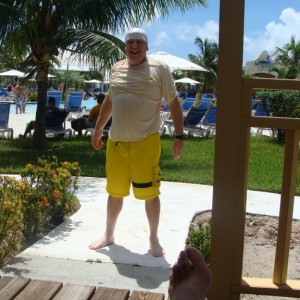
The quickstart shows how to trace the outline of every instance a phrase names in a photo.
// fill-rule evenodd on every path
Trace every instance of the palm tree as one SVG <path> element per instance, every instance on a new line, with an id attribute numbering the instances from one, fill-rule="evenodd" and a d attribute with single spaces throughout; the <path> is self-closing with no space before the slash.
<path id="1" fill-rule="evenodd" d="M 282 66 L 284 77 L 289 79 L 293 79 L 297 78 L 300 72 L 300 41 L 296 42 L 295 37 L 296 36 L 292 35 L 289 43 L 285 44 L 282 48 L 277 47 L 277 51 L 280 53 L 276 59 L 277 64 L 281 66 Z"/>
<path id="2" fill-rule="evenodd" d="M 38 103 L 36 115 L 36 126 L 32 147 L 46 149 L 45 123 L 47 88 L 47 75 L 58 57 L 66 50 L 70 51 L 74 56 L 87 55 L 87 57 L 97 56 L 102 63 L 102 67 L 107 67 L 124 56 L 124 43 L 113 35 L 121 33 L 128 27 L 153 21 L 158 14 L 165 18 L 173 10 L 177 8 L 183 12 L 196 5 L 206 6 L 205 0 L 162 0 L 158 1 L 138 0 L 117 0 L 113 1 L 107 0 L 91 0 L 87 1 L 77 0 L 67 0 L 63 1 L 55 0 L 8 0 L 0 2 L 0 46 L 4 45 L 14 51 L 15 55 L 20 57 L 26 55 L 24 63 L 27 72 L 30 68 L 30 75 L 36 72 L 36 79 L 38 87 Z"/>
<path id="3" fill-rule="evenodd" d="M 218 47 L 217 43 L 210 41 L 207 38 L 203 41 L 198 35 L 195 39 L 194 44 L 198 46 L 199 52 L 197 55 L 191 54 L 188 55 L 190 60 L 195 63 L 205 68 L 208 72 L 203 72 L 204 81 L 202 91 L 213 91 L 216 86 L 217 80 L 217 76 L 218 54 Z"/>

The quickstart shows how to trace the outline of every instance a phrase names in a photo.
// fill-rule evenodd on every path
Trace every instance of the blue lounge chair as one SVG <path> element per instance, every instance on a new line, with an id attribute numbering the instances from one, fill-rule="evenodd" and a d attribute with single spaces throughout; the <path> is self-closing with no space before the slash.
<path id="1" fill-rule="evenodd" d="M 81 111 L 81 106 L 84 94 L 83 92 L 70 92 L 69 96 L 68 97 L 67 105 L 67 109 L 71 111 Z"/>
<path id="2" fill-rule="evenodd" d="M 201 95 L 201 99 L 204 100 L 209 100 L 211 101 L 215 99 L 216 97 L 214 94 L 210 93 L 202 93 Z"/>
<path id="3" fill-rule="evenodd" d="M 259 117 L 267 117 L 271 114 L 270 113 L 267 106 L 266 108 L 265 108 L 262 103 L 263 102 L 259 102 L 256 107 L 254 114 L 254 116 Z M 255 134 L 257 136 L 258 136 L 262 135 L 265 130 L 268 131 L 271 136 L 273 135 L 273 130 L 270 128 L 258 128 Z"/>
<path id="4" fill-rule="evenodd" d="M 12 139 L 13 137 L 13 129 L 8 127 L 10 110 L 10 103 L 0 103 L 0 136 L 4 136 L 4 138 L 6 133 L 7 135 L 7 137 Z"/>
<path id="5" fill-rule="evenodd" d="M 184 119 L 184 124 L 183 128 L 185 132 L 190 135 L 195 134 L 196 134 L 202 137 L 206 137 L 209 135 L 210 131 L 209 129 L 203 128 L 199 125 L 199 124 L 207 111 L 207 108 L 193 107 L 192 106 L 188 113 Z M 169 119 L 168 119 L 163 122 L 163 126 L 167 127 L 168 129 L 169 134 L 173 134 L 173 120 Z"/>
<path id="6" fill-rule="evenodd" d="M 198 107 L 204 108 L 208 108 L 211 104 L 212 103 L 212 99 L 206 99 L 205 101 L 205 99 L 201 101 Z"/>
<path id="7" fill-rule="evenodd" d="M 197 98 L 186 98 L 184 102 L 182 104 L 182 108 L 184 115 L 186 115 L 194 103 L 196 99 Z"/>
<path id="8" fill-rule="evenodd" d="M 203 127 L 199 125 L 201 121 L 205 115 L 208 109 L 207 108 L 203 108 L 198 106 L 199 107 L 192 107 L 189 111 L 187 115 L 184 119 L 184 124 L 183 128 L 185 132 L 189 135 L 197 134 L 198 135 L 202 137 L 208 137 L 210 133 L 210 129 L 208 128 L 203 128 Z"/>
<path id="9" fill-rule="evenodd" d="M 55 99 L 55 106 L 59 108 L 60 106 L 60 105 L 62 98 L 62 91 L 52 90 L 53 91 L 48 91 L 47 98 L 46 106 L 47 104 L 48 106 L 48 101 L 50 97 L 54 97 Z"/>
<path id="10" fill-rule="evenodd" d="M 255 108 L 254 116 L 269 116 L 270 114 L 267 108 L 264 108 L 263 104 L 261 103 L 263 102 L 259 102 L 257 105 L 256 110 Z"/>
<path id="11" fill-rule="evenodd" d="M 216 124 L 216 118 L 217 106 L 213 105 L 209 107 L 206 113 L 200 123 L 200 126 L 210 130 L 210 133 L 214 135 L 215 134 Z"/>
<path id="12" fill-rule="evenodd" d="M 66 138 L 68 138 L 73 135 L 72 134 L 72 130 L 70 129 L 65 129 L 65 122 L 67 117 L 69 113 L 69 111 L 65 110 L 56 110 L 54 111 L 47 111 L 46 116 L 45 122 L 46 130 L 46 136 L 49 137 L 62 136 Z"/>
<path id="13" fill-rule="evenodd" d="M 0 97 L 1 101 L 8 102 L 14 102 L 14 96 L 9 95 L 7 91 L 2 87 L 0 87 Z"/>

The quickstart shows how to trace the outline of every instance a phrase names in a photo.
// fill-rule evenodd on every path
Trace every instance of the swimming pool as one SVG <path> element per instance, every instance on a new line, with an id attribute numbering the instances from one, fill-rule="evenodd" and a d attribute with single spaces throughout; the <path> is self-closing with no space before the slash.
<path id="1" fill-rule="evenodd" d="M 84 100 L 82 102 L 81 108 L 86 107 L 87 110 L 89 110 L 97 104 L 97 101 L 92 97 L 88 98 L 90 99 Z M 29 103 L 31 102 L 27 103 L 25 111 L 26 114 L 35 114 L 36 112 L 37 107 L 37 103 Z M 11 104 L 10 109 L 10 114 L 15 114 L 16 112 L 16 106 L 15 104 Z M 64 103 L 62 102 L 60 106 L 60 108 L 64 108 Z"/>

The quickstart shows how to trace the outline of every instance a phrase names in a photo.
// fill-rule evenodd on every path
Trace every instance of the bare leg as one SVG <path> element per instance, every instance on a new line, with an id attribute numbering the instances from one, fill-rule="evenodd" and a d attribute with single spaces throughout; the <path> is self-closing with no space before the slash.
<path id="1" fill-rule="evenodd" d="M 102 248 L 110 244 L 114 243 L 114 232 L 117 220 L 119 214 L 122 209 L 123 203 L 123 198 L 117 198 L 109 196 L 108 198 L 107 207 L 107 212 L 106 229 L 104 235 L 99 239 L 90 244 L 89 247 L 92 250 L 99 249 L 97 248 Z"/>
<path id="2" fill-rule="evenodd" d="M 21 138 L 25 138 L 29 132 L 30 133 L 35 127 L 35 121 L 30 121 L 27 126 L 23 135 L 20 134 L 19 137 Z"/>
<path id="3" fill-rule="evenodd" d="M 165 254 L 164 250 L 160 244 L 159 242 L 158 235 L 158 229 L 160 213 L 160 201 L 159 197 L 156 197 L 156 198 L 145 200 L 145 207 L 149 224 L 150 232 L 150 250 L 153 256 L 157 257 L 161 257 Z"/>
<path id="4" fill-rule="evenodd" d="M 173 265 L 172 271 L 170 275 L 170 280 L 168 292 L 171 300 L 204 300 L 208 292 L 211 282 L 211 273 L 203 259 L 200 251 L 193 247 L 189 247 L 184 251 L 181 252 L 177 262 Z"/>
<path id="5" fill-rule="evenodd" d="M 82 136 L 82 131 L 85 127 L 85 118 L 83 117 L 81 117 L 78 122 L 77 128 L 78 134 L 78 136 Z"/>

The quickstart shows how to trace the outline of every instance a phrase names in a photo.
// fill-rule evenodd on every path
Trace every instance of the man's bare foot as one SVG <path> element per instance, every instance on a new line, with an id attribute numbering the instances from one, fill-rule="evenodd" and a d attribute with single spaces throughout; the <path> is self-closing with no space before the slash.
<path id="1" fill-rule="evenodd" d="M 102 237 L 102 238 L 93 242 L 89 245 L 89 249 L 94 250 L 101 248 L 102 248 L 109 245 L 114 243 L 114 239 L 113 238 L 111 239 L 106 239 L 106 237 Z"/>
<path id="2" fill-rule="evenodd" d="M 168 290 L 169 294 L 171 300 L 204 300 L 208 292 L 211 282 L 211 278 L 212 276 L 210 271 L 203 259 L 200 251 L 192 247 L 188 247 L 185 251 L 181 251 L 181 252 L 177 261 L 172 268 Z"/>
<path id="3" fill-rule="evenodd" d="M 152 241 L 150 237 L 150 248 L 151 254 L 155 257 L 160 257 L 165 255 L 165 252 L 163 248 L 160 244 L 158 239 L 152 239 Z"/>

